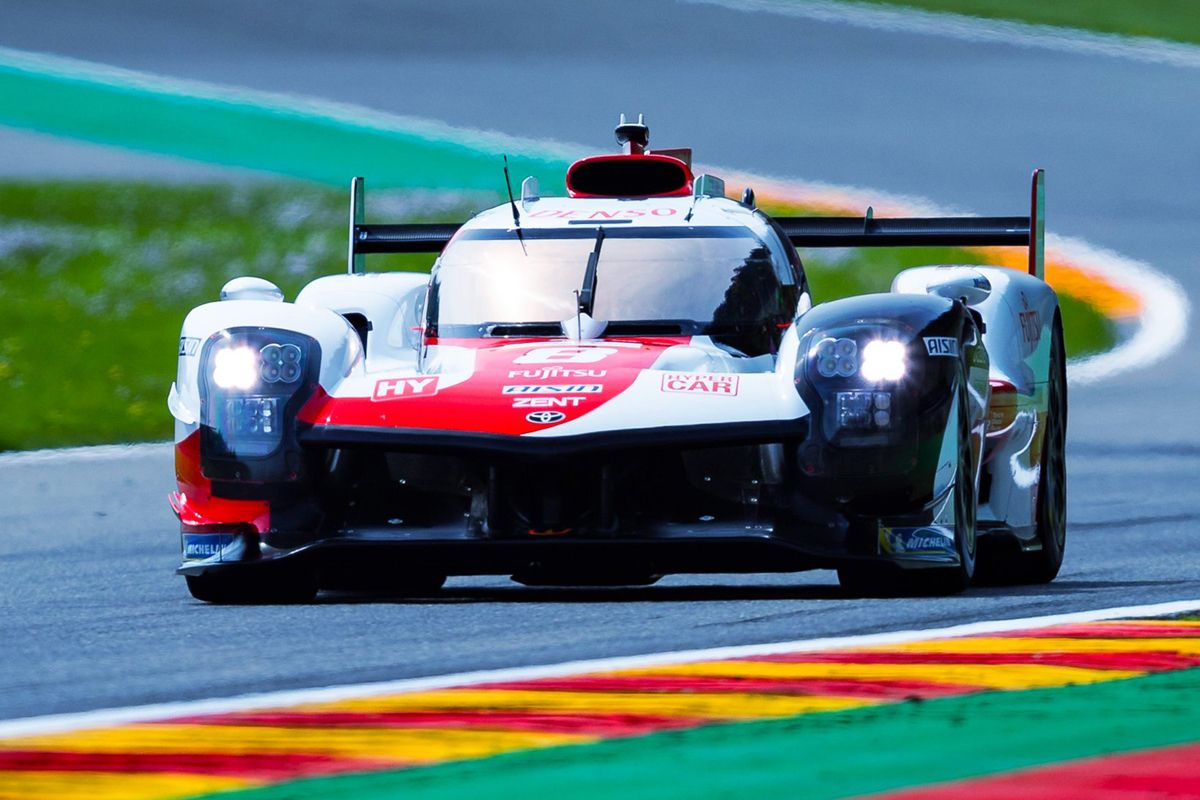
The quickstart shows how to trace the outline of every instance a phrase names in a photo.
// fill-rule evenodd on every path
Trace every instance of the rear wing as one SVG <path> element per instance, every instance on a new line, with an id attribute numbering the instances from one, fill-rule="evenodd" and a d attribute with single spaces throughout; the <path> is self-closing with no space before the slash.
<path id="1" fill-rule="evenodd" d="M 1028 273 L 1044 281 L 1044 169 L 1036 169 L 1032 175 L 1030 215 L 1015 217 L 969 217 L 875 218 L 870 207 L 864 217 L 779 217 L 773 218 L 796 247 L 991 246 L 1019 246 L 1028 248 Z M 351 210 L 349 232 L 348 272 L 363 272 L 363 258 L 366 254 L 387 253 L 435 253 L 441 251 L 460 227 L 459 223 L 429 224 L 364 224 L 363 179 L 357 176 L 351 183 Z"/>

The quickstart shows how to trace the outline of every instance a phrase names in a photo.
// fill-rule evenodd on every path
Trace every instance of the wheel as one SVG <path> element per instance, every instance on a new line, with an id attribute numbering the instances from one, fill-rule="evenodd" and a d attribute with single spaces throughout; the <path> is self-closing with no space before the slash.
<path id="1" fill-rule="evenodd" d="M 947 595 L 960 593 L 968 587 L 974 577 L 977 551 L 976 528 L 976 488 L 970 436 L 970 420 L 966 389 L 965 367 L 960 373 L 956 394 L 954 419 L 947 423 L 956 425 L 957 445 L 957 460 L 952 502 L 955 545 L 960 561 L 956 566 L 905 570 L 888 563 L 869 563 L 838 568 L 839 584 L 850 593 L 869 596 L 926 595 Z"/>
<path id="2" fill-rule="evenodd" d="M 204 602 L 219 604 L 290 604 L 311 602 L 316 596 L 318 589 L 314 576 L 306 573 L 289 573 L 276 575 L 210 575 L 186 576 L 187 587 L 193 597 Z"/>
<path id="3" fill-rule="evenodd" d="M 1067 417 L 1067 392 L 1065 368 L 1065 357 L 1061 320 L 1056 316 L 1052 331 L 1051 352 L 1051 366 L 1048 384 L 1047 416 L 1041 454 L 1036 513 L 1037 537 L 1041 545 L 1040 550 L 1018 553 L 1006 582 L 1021 583 L 1048 583 L 1056 577 L 1061 567 L 1065 551 L 1067 527 L 1066 516 L 1066 481 L 1065 448 Z"/>
<path id="4" fill-rule="evenodd" d="M 947 595 L 963 592 L 971 583 L 975 573 L 977 550 L 976 523 L 976 493 L 975 474 L 970 435 L 970 421 L 964 373 L 961 377 L 958 395 L 958 455 L 953 500 L 955 539 L 955 546 L 959 555 L 959 564 L 953 567 L 932 569 L 909 573 L 923 594 Z"/>

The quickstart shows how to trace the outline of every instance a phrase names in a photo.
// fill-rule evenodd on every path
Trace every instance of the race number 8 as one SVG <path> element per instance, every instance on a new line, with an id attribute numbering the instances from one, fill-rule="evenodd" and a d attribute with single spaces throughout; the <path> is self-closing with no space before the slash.
<path id="1" fill-rule="evenodd" d="M 513 363 L 522 364 L 578 364 L 599 362 L 608 356 L 617 352 L 616 348 L 596 347 L 562 346 L 558 347 L 546 347 L 534 349 L 515 359 Z"/>

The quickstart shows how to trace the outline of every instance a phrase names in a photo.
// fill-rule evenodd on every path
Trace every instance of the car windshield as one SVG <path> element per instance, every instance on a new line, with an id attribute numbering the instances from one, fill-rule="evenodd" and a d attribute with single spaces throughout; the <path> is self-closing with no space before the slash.
<path id="1" fill-rule="evenodd" d="M 605 226 L 606 237 L 599 257 L 592 317 L 608 321 L 610 332 L 624 324 L 633 331 L 640 327 L 648 332 L 696 333 L 760 325 L 777 317 L 785 306 L 781 283 L 767 246 L 746 227 L 664 227 L 635 230 Z M 465 230 L 446 250 L 440 260 L 430 304 L 430 321 L 441 336 L 469 336 L 532 333 L 539 325 L 548 329 L 576 314 L 576 294 L 582 287 L 588 258 L 597 243 L 595 227 L 525 230 L 523 246 L 512 230 Z"/>

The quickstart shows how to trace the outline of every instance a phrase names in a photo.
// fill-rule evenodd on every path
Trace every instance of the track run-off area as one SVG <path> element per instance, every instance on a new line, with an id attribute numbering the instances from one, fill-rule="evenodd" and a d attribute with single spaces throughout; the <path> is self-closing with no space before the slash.
<path id="1" fill-rule="evenodd" d="M 335 596 L 306 607 L 220 608 L 193 603 L 173 574 L 177 526 L 163 500 L 172 483 L 170 448 L 155 445 L 0 455 L 0 636 L 9 643 L 0 665 L 0 797 L 183 797 L 228 790 L 258 797 L 494 796 L 566 790 L 585 796 L 741 795 L 786 789 L 806 796 L 1037 797 L 1036 787 L 1068 786 L 1086 797 L 1194 794 L 1200 628 L 1160 617 L 1196 611 L 1199 438 L 1190 421 L 1200 389 L 1200 353 L 1189 336 L 1188 297 L 1198 293 L 1197 156 L 1178 137 L 1200 124 L 1200 94 L 1187 50 L 1162 58 L 941 33 L 932 28 L 793 16 L 768 3 L 748 4 L 582 4 L 568 15 L 539 2 L 503 9 L 479 1 L 429 14 L 416 4 L 363 4 L 372 24 L 352 35 L 319 20 L 319 3 L 263 25 L 262 10 L 231 3 L 220 13 L 162 12 L 119 1 L 103 12 L 70 3 L 0 13 L 0 125 L 44 135 L 339 185 L 362 173 L 370 186 L 496 192 L 499 152 L 551 191 L 575 155 L 612 148 L 606 133 L 618 111 L 646 111 L 658 146 L 689 145 L 734 187 L 753 185 L 761 199 L 877 216 L 948 212 L 1023 213 L 1029 168 L 1049 169 L 1050 282 L 1089 300 L 1123 323 L 1118 349 L 1071 366 L 1069 546 L 1062 576 L 1047 587 L 975 588 L 960 598 L 880 600 L 844 597 L 830 575 L 670 577 L 654 588 L 622 590 L 527 589 L 494 579 L 453 580 L 440 595 L 403 601 Z M 102 159 L 107 149 L 61 146 L 68 157 Z M 106 13 L 133 20 L 96 36 Z M 637 81 L 612 67 L 637 63 Z M 775 109 L 782 93 L 796 110 Z"/>
<path id="2" fill-rule="evenodd" d="M 365 685 L 334 687 L 0 723 L 0 797 L 126 798 L 142 800 L 210 795 L 255 798 L 509 797 L 571 788 L 572 796 L 740 796 L 750 792 L 824 798 L 871 795 L 956 797 L 1095 796 L 1115 789 L 1195 797 L 1200 787 L 1193 760 L 1200 749 L 1200 709 L 1183 698 L 1200 688 L 1200 620 L 1141 618 L 1141 614 L 1195 612 L 1200 601 L 918 631 L 674 653 Z"/>

